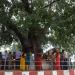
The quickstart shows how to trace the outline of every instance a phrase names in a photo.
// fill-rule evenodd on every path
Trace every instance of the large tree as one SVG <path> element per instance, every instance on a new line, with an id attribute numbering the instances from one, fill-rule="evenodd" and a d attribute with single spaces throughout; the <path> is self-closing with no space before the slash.
<path id="1" fill-rule="evenodd" d="M 1 40 L 4 41 L 4 43 L 6 43 L 5 41 L 10 41 L 11 42 L 13 40 L 13 37 L 11 36 L 14 35 L 13 33 L 13 31 L 20 41 L 22 45 L 23 50 L 25 47 L 33 47 L 34 50 L 36 50 L 36 53 L 37 51 L 40 51 L 41 45 L 43 45 L 49 42 L 48 41 L 50 41 L 50 43 L 53 45 L 56 46 L 56 45 L 59 45 L 60 47 L 68 48 L 68 47 L 74 47 L 74 45 L 75 44 L 74 41 L 75 39 L 74 39 L 74 36 L 75 36 L 75 31 L 74 31 L 75 25 L 74 26 L 75 22 L 74 19 L 75 19 L 74 15 L 75 17 L 74 10 L 75 10 L 75 5 L 74 5 L 74 1 L 71 0 L 55 0 L 54 2 L 53 0 L 0 0 L 0 25 L 1 25 L 1 33 L 3 35 L 6 37 L 6 36 L 9 36 L 8 38 L 10 38 L 10 39 L 2 38 L 3 36 L 1 36 Z M 10 35 L 10 36 L 8 34 L 12 34 L 12 35 Z M 4 32 L 7 32 L 4 34 Z M 6 36 L 4 35 L 7 34 Z M 10 40 L 12 38 L 12 40 Z M 4 39 L 4 40 L 2 40 L 2 39 Z M 1 42 L 2 43 L 2 42 Z M 8 43 L 8 42 L 7 43 Z"/>

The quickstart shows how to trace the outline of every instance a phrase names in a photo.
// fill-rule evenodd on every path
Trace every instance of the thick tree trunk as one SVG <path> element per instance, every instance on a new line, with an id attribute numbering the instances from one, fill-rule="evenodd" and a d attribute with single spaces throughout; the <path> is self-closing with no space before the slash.
<path id="1" fill-rule="evenodd" d="M 40 53 L 41 53 L 40 48 L 40 43 L 39 45 L 37 38 L 39 37 L 36 37 L 32 29 L 30 27 L 28 34 L 28 39 L 31 45 L 32 48 L 33 46 L 33 50 L 35 54 Z"/>

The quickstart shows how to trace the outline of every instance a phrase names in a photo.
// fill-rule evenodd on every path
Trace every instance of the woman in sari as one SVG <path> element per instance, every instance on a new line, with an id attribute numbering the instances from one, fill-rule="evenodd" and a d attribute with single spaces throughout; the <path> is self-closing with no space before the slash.
<path id="1" fill-rule="evenodd" d="M 55 61 L 55 68 L 56 70 L 60 70 L 60 51 L 58 47 L 56 50 Z"/>
<path id="2" fill-rule="evenodd" d="M 22 71 L 26 70 L 26 63 L 25 65 L 26 60 L 26 56 L 25 52 L 23 52 L 21 57 L 20 60 L 20 70 L 24 70 Z"/>
<path id="3" fill-rule="evenodd" d="M 36 69 L 39 70 L 43 69 L 42 68 L 42 57 L 40 53 L 38 53 L 35 60 Z"/>

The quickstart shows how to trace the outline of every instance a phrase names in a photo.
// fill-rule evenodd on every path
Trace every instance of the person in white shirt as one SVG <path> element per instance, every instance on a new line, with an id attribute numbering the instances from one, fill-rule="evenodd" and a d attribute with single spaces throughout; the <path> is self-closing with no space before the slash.
<path id="1" fill-rule="evenodd" d="M 16 64 L 15 62 L 16 66 L 16 69 L 19 69 L 20 65 L 20 58 L 22 53 L 20 52 L 22 51 L 16 50 L 15 54 Z"/>
<path id="2" fill-rule="evenodd" d="M 6 49 L 5 51 L 2 55 L 2 61 L 3 59 L 2 65 L 4 70 L 7 69 L 8 63 L 7 58 L 8 60 L 8 53 Z"/>
<path id="3" fill-rule="evenodd" d="M 30 64 L 29 69 L 31 70 L 35 70 L 35 62 L 34 53 L 31 53 L 30 60 Z"/>

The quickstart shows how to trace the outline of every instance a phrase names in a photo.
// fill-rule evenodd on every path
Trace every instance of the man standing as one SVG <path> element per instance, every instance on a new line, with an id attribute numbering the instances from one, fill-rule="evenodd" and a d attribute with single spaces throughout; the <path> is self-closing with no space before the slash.
<path id="1" fill-rule="evenodd" d="M 16 51 L 15 55 L 16 57 L 16 69 L 19 69 L 20 63 L 21 51 L 17 50 Z"/>
<path id="2" fill-rule="evenodd" d="M 2 61 L 3 59 L 2 66 L 4 70 L 8 68 L 8 63 L 7 58 L 8 60 L 8 54 L 6 49 L 5 51 L 2 55 Z"/>

